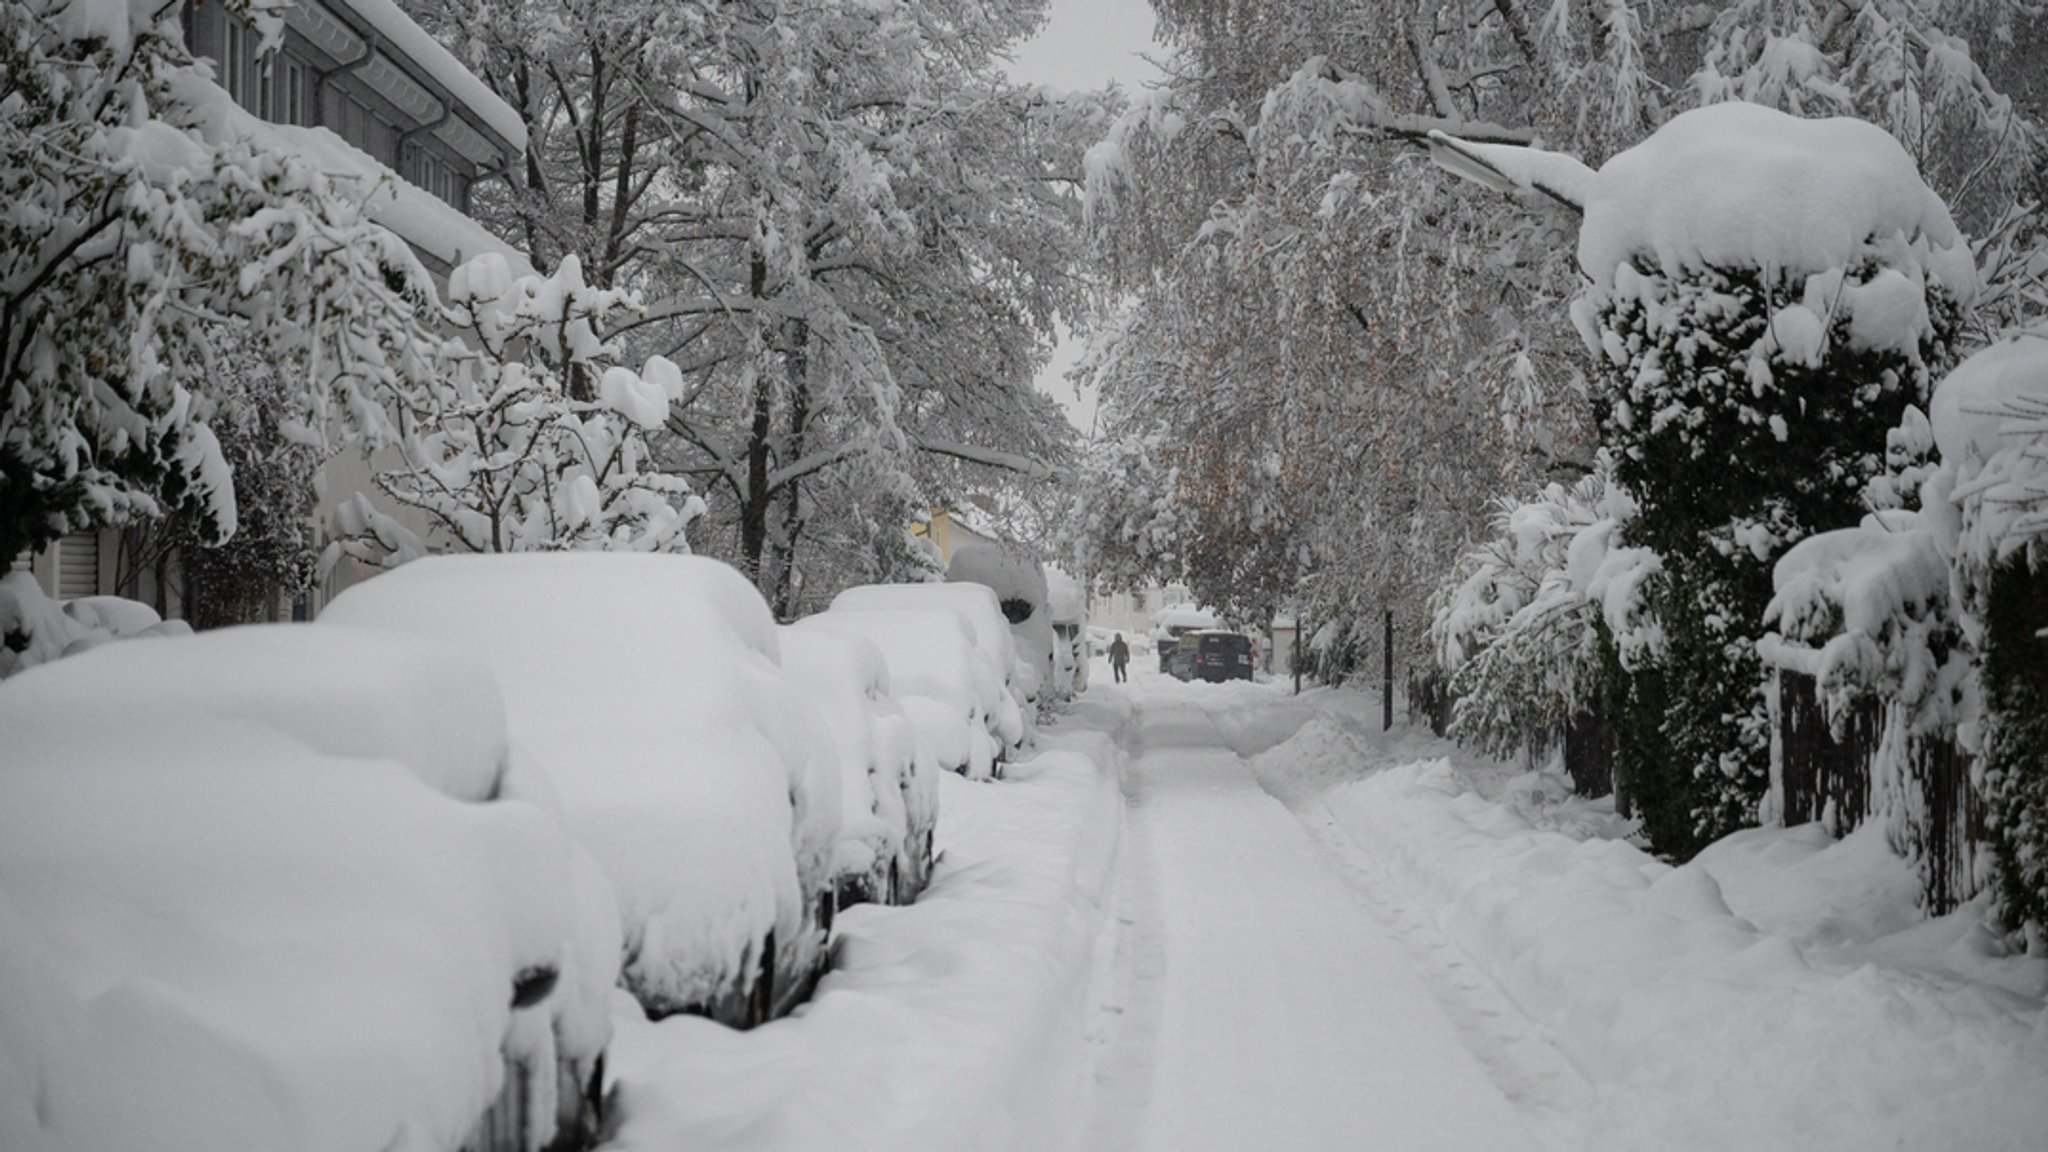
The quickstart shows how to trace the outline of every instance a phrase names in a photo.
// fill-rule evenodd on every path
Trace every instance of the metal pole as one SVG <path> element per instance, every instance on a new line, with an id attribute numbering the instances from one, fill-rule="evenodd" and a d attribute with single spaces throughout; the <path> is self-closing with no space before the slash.
<path id="1" fill-rule="evenodd" d="M 1295 629 L 1292 645 L 1291 663 L 1294 676 L 1294 694 L 1298 696 L 1301 691 L 1302 667 L 1301 648 L 1302 626 L 1304 621 L 1297 615 L 1295 622 Z"/>
<path id="2" fill-rule="evenodd" d="M 1390 609 L 1385 612 L 1384 652 L 1383 715 L 1383 730 L 1390 730 L 1393 723 L 1393 702 L 1394 690 L 1393 685 L 1394 667 L 1393 644 L 1393 614 Z"/>

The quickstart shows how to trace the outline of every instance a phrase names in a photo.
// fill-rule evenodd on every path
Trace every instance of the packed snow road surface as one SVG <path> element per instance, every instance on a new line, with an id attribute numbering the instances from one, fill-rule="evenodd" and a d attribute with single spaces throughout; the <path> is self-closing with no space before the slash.
<path id="1" fill-rule="evenodd" d="M 1262 788 L 1206 705 L 1220 708 L 1237 691 L 1143 677 L 1131 689 L 1135 711 L 1127 741 L 1125 842 L 1121 859 L 1118 913 L 1124 936 L 1117 990 L 1105 1010 L 1113 1022 L 1099 1076 L 1092 1147 L 1099 1150 L 1453 1149 L 1501 1152 L 1530 1147 L 1525 1125 L 1442 1010 L 1402 945 L 1389 935 L 1291 811 Z"/>

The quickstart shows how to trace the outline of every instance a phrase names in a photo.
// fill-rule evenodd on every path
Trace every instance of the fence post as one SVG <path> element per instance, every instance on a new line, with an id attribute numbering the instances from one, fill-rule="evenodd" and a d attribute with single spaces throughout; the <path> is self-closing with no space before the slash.
<path id="1" fill-rule="evenodd" d="M 1393 645 L 1393 614 L 1390 608 L 1384 615 L 1384 670 L 1383 693 L 1383 731 L 1391 730 L 1393 721 L 1393 680 L 1394 668 Z"/>

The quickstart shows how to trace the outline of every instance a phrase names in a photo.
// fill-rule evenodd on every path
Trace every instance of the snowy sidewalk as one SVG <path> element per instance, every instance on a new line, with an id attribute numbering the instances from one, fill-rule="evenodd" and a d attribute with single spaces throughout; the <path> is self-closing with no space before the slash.
<path id="1" fill-rule="evenodd" d="M 1443 1014 L 1408 958 L 1331 869 L 1299 821 L 1259 786 L 1203 705 L 1237 703 L 1241 690 L 1141 681 L 1130 688 L 1138 710 L 1135 754 L 1126 771 L 1127 822 L 1118 911 L 1125 933 L 1122 979 L 1109 1009 L 1120 1025 L 1106 1051 L 1091 1146 L 1096 1150 L 1151 1149 L 1160 1152 L 1340 1149 L 1507 1151 L 1529 1147 L 1520 1119 Z"/>

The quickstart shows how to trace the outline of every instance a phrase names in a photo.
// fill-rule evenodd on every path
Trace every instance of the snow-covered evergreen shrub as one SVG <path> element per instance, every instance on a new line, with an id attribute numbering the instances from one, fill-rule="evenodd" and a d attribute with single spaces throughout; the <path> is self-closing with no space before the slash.
<path id="1" fill-rule="evenodd" d="M 1991 575 L 1984 620 L 1982 757 L 1998 902 L 2007 924 L 2031 927 L 2037 941 L 2048 924 L 2048 567 L 2037 548 L 2016 553 L 1997 567 Z"/>
<path id="2" fill-rule="evenodd" d="M 304 371 L 262 360 L 246 341 L 225 333 L 215 341 L 214 397 L 220 408 L 211 423 L 231 473 L 237 521 L 233 536 L 216 543 L 178 517 L 170 525 L 187 591 L 187 619 L 198 629 L 266 620 L 279 597 L 289 597 L 308 587 L 320 553 L 314 535 L 315 487 L 322 454 L 288 431 L 295 377 Z"/>
<path id="3" fill-rule="evenodd" d="M 1616 453 L 1615 478 L 1640 504 L 1630 538 L 1661 556 L 1667 576 L 1651 586 L 1648 603 L 1665 633 L 1658 740 L 1645 745 L 1622 733 L 1619 771 L 1634 782 L 1678 776 L 1640 795 L 1648 823 L 1652 804 L 1677 804 L 1690 816 L 1691 836 L 1657 846 L 1679 856 L 1754 820 L 1768 780 L 1769 726 L 1764 667 L 1755 647 L 1772 594 L 1771 565 L 1794 541 L 1859 518 L 1865 485 L 1883 469 L 1885 436 L 1943 366 L 1975 271 L 1943 204 L 1919 179 L 1910 157 L 1882 130 L 1854 120 L 1803 121 L 1760 107 L 1726 103 L 1685 114 L 1602 168 L 1592 182 L 1579 254 L 1591 282 L 1572 317 L 1602 370 L 1596 402 L 1605 444 Z M 1677 828 L 1675 812 L 1655 824 Z"/>

